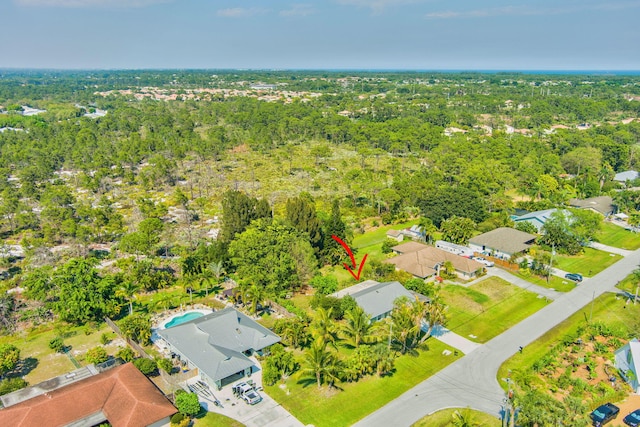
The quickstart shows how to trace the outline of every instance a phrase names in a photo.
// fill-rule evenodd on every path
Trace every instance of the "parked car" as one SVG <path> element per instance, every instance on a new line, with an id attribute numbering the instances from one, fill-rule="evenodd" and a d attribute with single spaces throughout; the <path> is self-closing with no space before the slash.
<path id="1" fill-rule="evenodd" d="M 577 282 L 581 282 L 583 279 L 582 275 L 575 273 L 567 273 L 565 276 L 566 279 L 571 280 Z"/>
<path id="2" fill-rule="evenodd" d="M 258 392 L 252 389 L 241 395 L 242 399 L 246 401 L 249 404 L 253 405 L 259 403 L 262 399 L 262 398 Z"/>
<path id="3" fill-rule="evenodd" d="M 619 412 L 619 408 L 611 403 L 607 403 L 600 406 L 592 412 L 590 416 L 595 427 L 599 427 L 615 419 Z"/>
<path id="4" fill-rule="evenodd" d="M 253 389 L 252 388 L 251 386 L 245 382 L 241 382 L 239 383 L 234 385 L 233 387 L 233 391 L 235 394 L 242 395 L 247 392 Z"/>
<path id="5" fill-rule="evenodd" d="M 640 409 L 638 409 L 628 414 L 623 420 L 623 422 L 627 425 L 631 427 L 636 427 L 640 426 Z"/>
<path id="6" fill-rule="evenodd" d="M 494 263 L 482 257 L 473 257 L 473 259 L 488 267 L 493 267 L 494 265 Z"/>

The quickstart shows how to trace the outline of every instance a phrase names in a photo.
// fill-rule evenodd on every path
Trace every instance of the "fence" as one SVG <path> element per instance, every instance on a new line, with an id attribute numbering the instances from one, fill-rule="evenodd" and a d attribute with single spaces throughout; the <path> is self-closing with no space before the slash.
<path id="1" fill-rule="evenodd" d="M 478 252 L 474 252 L 474 256 L 482 257 L 505 269 L 507 269 L 517 273 L 519 270 L 519 266 L 517 263 L 513 263 L 509 261 L 486 255 Z"/>
<path id="2" fill-rule="evenodd" d="M 125 336 L 117 325 L 109 318 L 105 317 L 105 321 L 110 328 L 118 335 L 127 342 L 127 344 L 137 352 L 141 356 L 150 359 L 154 358 L 147 353 L 142 346 L 133 340 Z"/>

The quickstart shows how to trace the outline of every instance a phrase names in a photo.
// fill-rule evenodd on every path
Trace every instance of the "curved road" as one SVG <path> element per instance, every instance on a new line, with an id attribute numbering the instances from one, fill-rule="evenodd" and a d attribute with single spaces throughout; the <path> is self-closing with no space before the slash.
<path id="1" fill-rule="evenodd" d="M 607 269 L 582 283 L 570 292 L 562 295 L 553 302 L 472 352 L 456 361 L 354 425 L 364 427 L 409 426 L 423 417 L 440 409 L 456 407 L 470 407 L 498 417 L 502 402 L 505 395 L 496 378 L 498 369 L 502 363 L 518 351 L 518 346 L 526 346 L 591 302 L 593 298 L 613 289 L 616 284 L 637 268 L 640 261 L 640 249 L 631 253 Z"/>

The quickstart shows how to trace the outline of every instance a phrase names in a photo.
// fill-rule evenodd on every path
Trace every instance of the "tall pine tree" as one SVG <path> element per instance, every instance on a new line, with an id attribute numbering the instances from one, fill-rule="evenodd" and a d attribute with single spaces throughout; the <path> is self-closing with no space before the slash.
<path id="1" fill-rule="evenodd" d="M 334 235 L 338 237 L 347 243 L 349 243 L 349 238 L 346 234 L 347 229 L 346 225 L 342 220 L 338 199 L 335 199 L 332 205 L 331 215 L 324 225 L 324 237 L 323 250 L 322 252 L 324 261 L 333 265 L 339 264 L 345 254 L 344 248 L 336 241 L 331 237 Z"/>
<path id="2" fill-rule="evenodd" d="M 244 232 L 251 222 L 259 218 L 272 218 L 272 213 L 271 208 L 266 200 L 260 200 L 247 196 L 244 192 L 229 190 L 223 196 L 222 204 L 223 210 L 223 223 L 221 231 L 221 239 L 225 242 L 229 242 L 233 240 L 237 234 Z"/>
<path id="3" fill-rule="evenodd" d="M 313 201 L 302 197 L 288 199 L 286 205 L 286 217 L 289 223 L 299 231 L 308 235 L 310 244 L 314 249 L 315 253 L 319 256 L 323 245 L 323 239 L 320 221 L 318 219 Z"/>

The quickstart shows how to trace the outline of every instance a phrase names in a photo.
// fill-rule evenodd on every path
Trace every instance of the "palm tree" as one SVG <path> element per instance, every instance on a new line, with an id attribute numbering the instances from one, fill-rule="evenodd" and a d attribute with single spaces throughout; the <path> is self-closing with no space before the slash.
<path id="1" fill-rule="evenodd" d="M 476 427 L 481 425 L 479 423 L 473 419 L 473 415 L 468 407 L 464 411 L 456 410 L 452 415 L 452 419 L 451 424 L 455 427 Z"/>
<path id="2" fill-rule="evenodd" d="M 157 293 L 154 298 L 154 306 L 156 307 L 160 307 L 166 310 L 168 309 L 170 305 L 172 305 L 174 301 L 174 295 L 171 294 L 166 292 L 161 292 L 163 293 Z"/>
<path id="3" fill-rule="evenodd" d="M 124 281 L 116 291 L 115 296 L 124 298 L 128 301 L 129 309 L 129 315 L 131 315 L 133 311 L 132 306 L 132 302 L 135 298 L 135 294 L 140 290 L 140 285 L 131 281 Z"/>
<path id="4" fill-rule="evenodd" d="M 360 306 L 357 306 L 347 312 L 344 317 L 346 322 L 343 326 L 342 331 L 346 337 L 348 337 L 356 349 L 362 343 L 367 343 L 371 337 L 372 328 L 372 324 L 369 317 Z"/>
<path id="5" fill-rule="evenodd" d="M 421 230 L 421 234 L 425 242 L 431 243 L 434 234 L 437 230 L 437 227 L 433 223 L 431 219 L 426 217 L 420 217 L 418 224 Z"/>
<path id="6" fill-rule="evenodd" d="M 426 314 L 425 319 L 428 323 L 428 329 L 423 337 L 420 342 L 423 343 L 426 339 L 430 337 L 433 331 L 434 327 L 445 324 L 446 320 L 446 312 L 445 314 L 446 306 L 435 296 L 427 306 Z"/>
<path id="7" fill-rule="evenodd" d="M 315 377 L 319 389 L 324 381 L 331 385 L 338 379 L 338 375 L 340 372 L 339 362 L 335 355 L 327 349 L 326 345 L 322 345 L 316 342 L 305 352 L 304 359 L 304 367 L 301 372 L 306 375 L 310 375 Z"/>
<path id="8" fill-rule="evenodd" d="M 399 346 L 400 353 L 404 354 L 412 350 L 415 346 L 420 330 L 420 323 L 415 321 L 418 314 L 416 308 L 406 297 L 400 297 L 394 303 L 394 308 L 391 315 L 392 327 L 392 339 L 395 344 Z"/>
<path id="9" fill-rule="evenodd" d="M 327 310 L 323 308 L 318 308 L 314 320 L 311 325 L 311 332 L 316 341 L 319 345 L 326 346 L 326 344 L 330 344 L 336 349 L 337 333 L 332 314 L 332 307 Z"/>
<path id="10" fill-rule="evenodd" d="M 251 303 L 251 313 L 254 314 L 256 313 L 258 305 L 264 300 L 265 293 L 264 288 L 256 284 L 252 284 L 246 291 L 245 296 L 242 301 L 245 302 L 246 297 L 246 303 Z"/>

